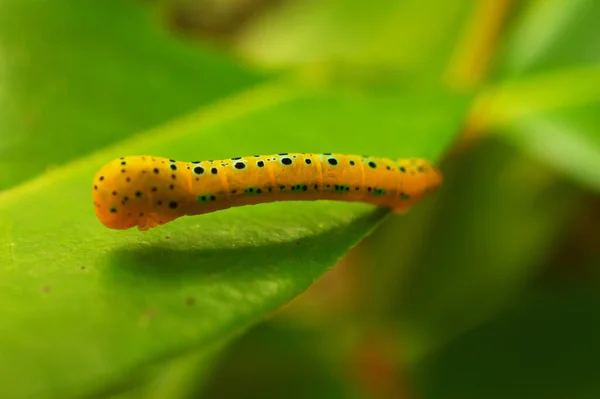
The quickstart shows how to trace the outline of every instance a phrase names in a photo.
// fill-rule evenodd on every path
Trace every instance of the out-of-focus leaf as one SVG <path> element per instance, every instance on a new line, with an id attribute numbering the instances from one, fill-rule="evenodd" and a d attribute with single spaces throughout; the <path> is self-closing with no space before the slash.
<path id="1" fill-rule="evenodd" d="M 289 2 L 286 6 L 275 8 L 273 12 L 259 19 L 247 30 L 240 40 L 239 46 L 241 53 L 254 62 L 274 67 L 335 63 L 340 63 L 365 66 L 364 70 L 377 65 L 393 65 L 412 76 L 434 71 L 439 76 L 454 48 L 456 39 L 462 32 L 462 26 L 474 2 L 470 0 L 440 2 L 435 0 L 417 1 L 399 1 L 393 0 L 379 1 L 376 5 L 360 0 L 331 0 L 327 1 L 311 0 L 296 2 Z"/>
<path id="2" fill-rule="evenodd" d="M 156 19 L 139 4 L 120 0 L 57 0 L 49 1 L 27 0 L 0 0 L 0 191 L 41 173 L 48 167 L 62 164 L 143 130 L 236 92 L 258 81 L 259 77 L 220 55 L 199 45 L 193 47 L 167 36 Z"/>
<path id="3" fill-rule="evenodd" d="M 526 152 L 541 160 L 577 181 L 596 191 L 600 190 L 600 176 L 595 172 L 600 164 L 600 119 L 597 114 L 600 107 L 600 63 L 597 67 L 577 68 L 543 76 L 508 82 L 484 95 L 481 99 L 484 128 L 489 129 L 518 145 Z"/>
<path id="4" fill-rule="evenodd" d="M 275 321 L 262 323 L 229 348 L 219 367 L 214 371 L 214 378 L 203 392 L 202 398 L 283 398 L 344 398 L 361 398 L 357 393 L 352 391 L 341 373 L 336 373 L 323 351 L 322 335 L 313 331 Z"/>
<path id="5" fill-rule="evenodd" d="M 562 398 L 583 399 L 597 398 L 600 387 L 600 369 L 598 365 L 600 350 L 597 341 L 600 331 L 600 317 L 597 311 L 600 301 L 597 286 L 580 285 L 564 287 L 548 285 L 522 297 L 508 310 L 494 319 L 453 341 L 438 353 L 423 360 L 415 370 L 419 396 L 425 399 L 442 397 L 450 399 L 503 398 L 558 399 Z"/>
<path id="6" fill-rule="evenodd" d="M 479 324 L 509 304 L 539 272 L 540 261 L 551 247 L 570 216 L 577 192 L 573 187 L 554 178 L 551 172 L 519 155 L 511 148 L 493 140 L 465 154 L 458 162 L 445 166 L 445 184 L 435 202 L 428 207 L 419 207 L 401 221 L 392 221 L 368 241 L 377 248 L 374 262 L 378 267 L 374 277 L 375 312 L 381 311 L 380 306 L 395 308 L 402 338 L 405 342 L 403 355 L 408 362 L 413 362 L 442 345 L 448 340 Z"/>
<path id="7" fill-rule="evenodd" d="M 589 106 L 563 110 L 557 112 L 520 119 L 505 129 L 506 135 L 514 142 L 527 149 L 530 154 L 561 171 L 566 175 L 595 191 L 600 193 L 600 101 Z"/>
<path id="8" fill-rule="evenodd" d="M 476 111 L 483 120 L 482 128 L 487 129 L 507 126 L 521 119 L 546 113 L 560 112 L 564 110 L 573 110 L 577 107 L 591 107 L 600 100 L 600 64 L 588 66 L 567 68 L 561 70 L 537 74 L 513 80 L 509 79 L 493 86 L 481 94 L 478 100 Z"/>
<path id="9" fill-rule="evenodd" d="M 571 2 L 552 1 L 532 1 L 516 23 L 498 60 L 499 65 L 496 72 L 498 84 L 483 93 L 479 100 L 475 118 L 480 129 L 501 134 L 527 152 L 574 179 L 597 191 L 600 189 L 600 176 L 592 171 L 598 170 L 600 159 L 600 118 L 597 113 L 600 106 L 600 41 L 594 39 L 600 36 L 600 3 L 594 0 L 579 0 Z"/>
<path id="10" fill-rule="evenodd" d="M 594 0 L 577 0 L 566 2 L 559 0 L 548 0 L 544 1 L 529 1 L 508 35 L 507 42 L 497 68 L 506 76 L 515 76 L 551 70 L 558 70 L 576 65 L 597 65 L 600 61 L 600 42 L 596 39 L 600 33 L 600 27 L 597 22 L 600 15 L 600 3 Z"/>
<path id="11" fill-rule="evenodd" d="M 185 399 L 196 397 L 199 390 L 206 382 L 223 348 L 218 343 L 210 346 L 209 351 L 196 350 L 156 364 L 133 376 L 127 374 L 123 376 L 122 380 L 105 386 L 93 394 L 88 393 L 85 397 L 109 399 Z M 228 342 L 232 337 L 226 337 L 222 342 Z"/>
<path id="12" fill-rule="evenodd" d="M 165 126 L 50 173 L 0 196 L 0 312 L 3 318 L 0 328 L 0 373 L 5 378 L 0 387 L 0 396 L 16 398 L 38 393 L 64 398 L 69 392 L 95 390 L 130 371 L 185 351 L 211 348 L 248 327 L 308 287 L 383 219 L 387 212 L 366 205 L 325 202 L 292 204 L 276 203 L 228 210 L 198 217 L 186 217 L 147 232 L 107 230 L 96 220 L 91 202 L 92 178 L 97 168 L 114 157 L 144 153 L 181 159 L 216 159 L 235 156 L 288 151 L 332 151 L 375 154 L 385 156 L 423 156 L 436 160 L 454 137 L 466 104 L 459 98 L 441 93 L 408 93 L 402 98 L 344 95 L 280 83 L 254 91 Z"/>

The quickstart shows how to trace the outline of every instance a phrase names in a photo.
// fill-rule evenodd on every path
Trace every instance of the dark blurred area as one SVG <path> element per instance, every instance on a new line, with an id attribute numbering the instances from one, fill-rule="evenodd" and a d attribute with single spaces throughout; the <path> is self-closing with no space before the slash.
<path id="1" fill-rule="evenodd" d="M 270 10 L 291 0 L 250 0 L 222 1 L 208 0 L 204 1 L 186 0 L 166 1 L 165 13 L 167 20 L 174 31 L 182 33 L 190 37 L 195 37 L 201 40 L 208 38 L 225 42 L 233 40 L 242 29 Z"/>

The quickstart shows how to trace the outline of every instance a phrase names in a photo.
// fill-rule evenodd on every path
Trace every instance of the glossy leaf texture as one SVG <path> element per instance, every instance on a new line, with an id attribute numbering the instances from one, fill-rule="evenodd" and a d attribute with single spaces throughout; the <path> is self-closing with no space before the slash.
<path id="1" fill-rule="evenodd" d="M 279 203 L 240 208 L 197 217 L 186 217 L 148 232 L 107 230 L 95 219 L 91 202 L 92 177 L 97 168 L 112 158 L 136 152 L 189 160 L 289 151 L 368 153 L 392 157 L 417 156 L 438 159 L 454 138 L 465 110 L 465 98 L 441 92 L 408 92 L 402 98 L 374 95 L 356 96 L 279 81 L 248 92 L 124 142 L 49 173 L 0 197 L 0 309 L 4 321 L 0 330 L 0 372 L 8 381 L 0 387 L 0 396 L 21 397 L 42 392 L 57 396 L 100 389 L 129 373 L 176 354 L 209 349 L 249 327 L 307 288 L 381 221 L 388 213 L 363 204 L 324 203 Z"/>

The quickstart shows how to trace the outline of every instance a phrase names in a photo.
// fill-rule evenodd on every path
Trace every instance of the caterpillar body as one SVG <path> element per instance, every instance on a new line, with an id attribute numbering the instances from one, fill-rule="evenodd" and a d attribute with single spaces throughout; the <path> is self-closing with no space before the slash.
<path id="1" fill-rule="evenodd" d="M 128 229 L 135 226 L 142 230 L 161 225 L 182 216 L 202 214 L 239 206 L 278 201 L 321 200 L 359 201 L 390 208 L 395 212 L 403 213 L 413 204 L 440 186 L 442 182 L 441 172 L 428 161 L 416 158 L 394 160 L 374 157 L 328 153 L 317 154 L 307 153 L 280 153 L 275 155 L 240 157 L 227 159 L 186 162 L 151 156 L 133 156 L 116 159 L 108 163 L 97 172 L 93 182 L 93 197 L 96 216 L 105 226 L 114 229 Z"/>

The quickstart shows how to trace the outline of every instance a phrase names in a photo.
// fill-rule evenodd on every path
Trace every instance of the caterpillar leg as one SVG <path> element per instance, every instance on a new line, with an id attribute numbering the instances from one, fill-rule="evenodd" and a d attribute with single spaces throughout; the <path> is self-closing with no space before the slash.
<path id="1" fill-rule="evenodd" d="M 159 224 L 155 219 L 149 216 L 142 221 L 138 224 L 138 229 L 141 231 L 145 231 L 151 228 L 158 226 Z"/>
<path id="2" fill-rule="evenodd" d="M 392 208 L 392 212 L 395 214 L 399 215 L 403 215 L 409 212 L 410 210 L 410 206 L 407 206 L 403 207 L 398 207 Z"/>
<path id="3" fill-rule="evenodd" d="M 139 224 L 138 226 L 138 230 L 143 231 L 145 231 L 154 226 L 151 226 L 146 223 L 143 224 Z"/>

